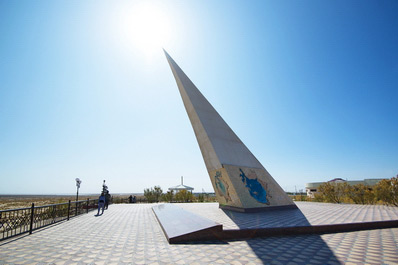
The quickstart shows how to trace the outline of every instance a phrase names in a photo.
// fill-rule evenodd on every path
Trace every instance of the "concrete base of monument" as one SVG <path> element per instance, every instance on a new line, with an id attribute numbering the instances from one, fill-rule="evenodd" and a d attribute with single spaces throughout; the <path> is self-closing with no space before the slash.
<path id="1" fill-rule="evenodd" d="M 181 208 L 169 203 L 163 204 L 152 207 L 152 209 L 169 243 L 178 243 L 203 240 L 211 240 L 218 237 L 218 236 L 222 231 L 222 225 L 203 217 L 194 214 Z"/>
<path id="2" fill-rule="evenodd" d="M 398 227 L 398 207 L 390 207 L 378 205 L 337 205 L 322 203 L 297 203 L 298 208 L 254 213 L 242 213 L 219 208 L 217 203 L 181 203 L 177 204 L 161 204 L 152 208 L 167 239 L 170 244 L 187 243 L 196 241 L 245 239 L 258 237 L 281 236 L 308 234 L 323 234 Z"/>
<path id="3" fill-rule="evenodd" d="M 293 209 L 297 209 L 297 206 L 294 204 L 290 205 L 272 206 L 265 207 L 247 208 L 243 208 L 226 205 L 221 205 L 221 203 L 219 207 L 224 210 L 226 210 L 244 213 L 252 213 L 268 211 L 283 210 Z"/>

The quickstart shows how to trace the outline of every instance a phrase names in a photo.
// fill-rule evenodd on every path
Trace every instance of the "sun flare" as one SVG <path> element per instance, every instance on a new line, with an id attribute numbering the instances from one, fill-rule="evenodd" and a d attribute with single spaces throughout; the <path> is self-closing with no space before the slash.
<path id="1" fill-rule="evenodd" d="M 170 38 L 171 32 L 170 20 L 165 11 L 160 5 L 156 5 L 149 3 L 142 3 L 134 6 L 127 12 L 125 12 L 125 16 L 123 20 L 123 29 L 125 35 L 134 46 L 149 57 L 166 45 Z"/>

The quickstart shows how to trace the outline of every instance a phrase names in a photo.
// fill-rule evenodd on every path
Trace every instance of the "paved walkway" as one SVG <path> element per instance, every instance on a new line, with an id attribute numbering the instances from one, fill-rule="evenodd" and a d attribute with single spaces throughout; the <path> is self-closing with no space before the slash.
<path id="1" fill-rule="evenodd" d="M 285 227 L 307 226 L 351 223 L 398 220 L 398 207 L 393 207 L 381 205 L 368 205 L 340 204 L 305 202 L 295 202 L 299 209 L 294 209 L 271 211 L 256 213 L 243 213 L 220 210 L 218 203 L 195 203 L 175 204 L 188 211 L 192 212 L 216 222 L 223 224 L 223 229 L 245 229 L 262 228 Z"/>
<path id="2" fill-rule="evenodd" d="M 338 264 L 343 263 L 350 264 L 398 264 L 398 228 L 322 235 L 310 235 L 283 237 L 260 238 L 242 241 L 212 242 L 204 242 L 192 244 L 169 245 L 151 209 L 151 204 L 131 204 L 129 205 L 111 205 L 104 215 L 97 217 L 90 213 L 35 232 L 31 235 L 0 241 L 0 264 Z M 206 204 L 191 204 L 191 207 L 202 207 Z"/>

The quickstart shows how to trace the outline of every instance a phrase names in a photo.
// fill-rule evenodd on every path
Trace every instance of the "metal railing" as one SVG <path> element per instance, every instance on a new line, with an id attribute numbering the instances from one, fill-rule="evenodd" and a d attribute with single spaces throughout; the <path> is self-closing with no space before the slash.
<path id="1" fill-rule="evenodd" d="M 4 210 L 0 210 L 0 240 L 6 239 L 18 235 L 26 233 L 32 233 L 32 231 L 61 221 L 68 220 L 71 218 L 97 209 L 98 199 L 91 200 L 87 199 L 87 200 L 56 204 L 35 207 L 33 202 L 31 207 L 27 208 Z"/>

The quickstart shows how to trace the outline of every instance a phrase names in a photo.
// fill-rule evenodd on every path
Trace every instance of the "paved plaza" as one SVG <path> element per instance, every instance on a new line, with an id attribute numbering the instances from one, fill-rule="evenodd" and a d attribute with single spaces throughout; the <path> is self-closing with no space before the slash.
<path id="1" fill-rule="evenodd" d="M 255 213 L 243 213 L 228 211 L 224 211 L 219 208 L 218 203 L 200 204 L 176 204 L 181 208 L 222 224 L 224 229 L 245 229 L 262 228 L 285 227 L 293 227 L 313 225 L 326 225 L 352 223 L 381 221 L 398 220 L 398 207 L 393 207 L 381 205 L 336 204 L 308 202 L 296 202 L 298 209 L 281 210 Z"/>
<path id="2" fill-rule="evenodd" d="M 0 264 L 398 264 L 398 228 L 370 230 L 345 233 L 258 238 L 249 240 L 211 241 L 172 245 L 168 243 L 151 209 L 153 204 L 119 204 L 110 206 L 104 215 L 96 217 L 93 212 L 38 230 L 31 234 L 0 241 Z M 320 224 L 324 222 L 341 222 L 344 218 L 348 222 L 359 220 L 365 221 L 397 219 L 398 208 L 378 206 L 340 205 L 297 202 L 297 204 L 310 224 Z M 217 204 L 207 204 L 193 203 L 191 204 L 177 204 L 185 209 L 194 211 L 199 214 L 223 223 L 225 228 L 233 229 L 274 222 L 278 226 L 277 220 L 260 221 L 266 219 L 266 214 L 259 220 L 246 222 L 241 214 L 219 211 Z M 279 220 L 279 222 L 289 222 L 289 220 Z"/>

